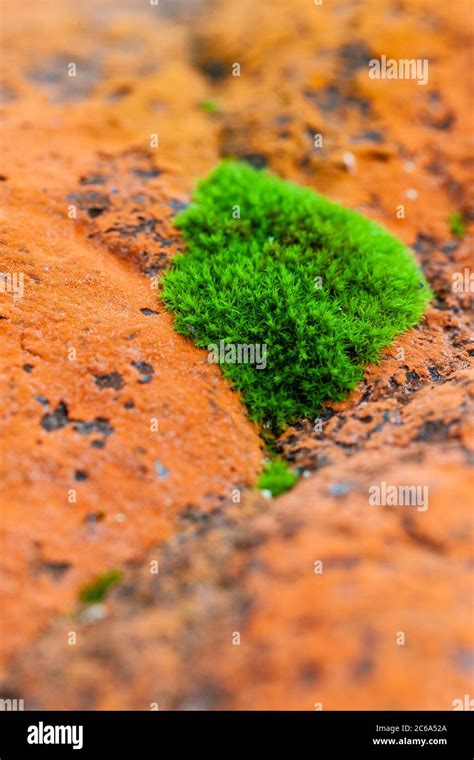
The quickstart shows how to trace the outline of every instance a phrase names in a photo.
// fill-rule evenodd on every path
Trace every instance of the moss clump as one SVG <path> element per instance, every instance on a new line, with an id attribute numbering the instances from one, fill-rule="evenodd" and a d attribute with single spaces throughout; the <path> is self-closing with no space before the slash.
<path id="1" fill-rule="evenodd" d="M 285 461 L 276 459 L 269 462 L 265 465 L 263 470 L 259 477 L 258 484 L 258 489 L 270 491 L 273 497 L 275 497 L 293 488 L 299 478 L 297 474 L 289 468 Z"/>
<path id="2" fill-rule="evenodd" d="M 205 113 L 211 114 L 218 113 L 220 109 L 219 103 L 215 100 L 211 99 L 205 99 L 199 102 L 199 108 Z"/>
<path id="3" fill-rule="evenodd" d="M 455 212 L 450 215 L 449 220 L 449 228 L 452 235 L 457 238 L 462 238 L 466 233 L 466 228 L 464 223 L 463 216 L 460 212 Z"/>
<path id="4" fill-rule="evenodd" d="M 381 349 L 391 343 L 396 335 L 419 322 L 431 294 L 409 251 L 402 243 L 373 222 L 306 189 L 241 163 L 227 160 L 198 185 L 193 204 L 175 219 L 187 245 L 187 253 L 177 255 L 163 280 L 162 295 L 167 308 L 175 313 L 175 329 L 209 351 L 208 360 L 221 362 L 223 373 L 242 394 L 252 418 L 277 430 L 298 418 L 316 416 L 325 400 L 340 400 L 362 379 L 364 363 L 379 360 Z M 239 346 L 254 346 L 254 362 L 251 355 L 239 352 Z M 262 354 L 266 345 L 265 361 L 256 361 Z"/>
<path id="5" fill-rule="evenodd" d="M 98 575 L 94 581 L 82 587 L 79 594 L 79 597 L 82 602 L 86 604 L 90 604 L 97 603 L 103 600 L 111 586 L 115 585 L 122 577 L 122 571 L 114 569 Z"/>

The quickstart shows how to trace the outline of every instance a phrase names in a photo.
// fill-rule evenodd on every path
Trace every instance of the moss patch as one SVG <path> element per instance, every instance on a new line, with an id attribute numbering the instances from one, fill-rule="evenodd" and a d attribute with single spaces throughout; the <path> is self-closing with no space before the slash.
<path id="1" fill-rule="evenodd" d="M 114 569 L 103 573 L 96 578 L 93 582 L 82 587 L 80 591 L 79 598 L 83 603 L 88 604 L 98 603 L 104 599 L 110 587 L 118 583 L 122 576 L 122 571 Z"/>
<path id="2" fill-rule="evenodd" d="M 206 99 L 199 102 L 199 108 L 205 113 L 213 114 L 218 113 L 220 109 L 219 104 L 216 100 L 210 99 Z"/>
<path id="3" fill-rule="evenodd" d="M 259 477 L 258 484 L 258 489 L 270 491 L 273 497 L 275 497 L 293 488 L 299 478 L 297 474 L 289 468 L 286 462 L 282 460 L 275 459 L 267 463 Z"/>
<path id="4" fill-rule="evenodd" d="M 450 215 L 449 220 L 449 225 L 450 231 L 453 236 L 457 238 L 462 238 L 466 233 L 466 228 L 464 223 L 463 216 L 460 212 L 455 212 Z"/>
<path id="5" fill-rule="evenodd" d="M 375 223 L 308 190 L 242 163 L 225 161 L 206 179 L 199 184 L 192 205 L 178 216 L 175 223 L 182 231 L 188 252 L 177 255 L 163 280 L 162 296 L 167 307 L 175 313 L 175 329 L 209 351 L 208 360 L 220 362 L 224 374 L 242 394 L 252 418 L 277 430 L 299 418 L 316 416 L 324 402 L 340 400 L 362 379 L 365 363 L 379 360 L 381 349 L 391 343 L 396 335 L 419 322 L 431 295 L 423 277 L 406 246 Z"/>

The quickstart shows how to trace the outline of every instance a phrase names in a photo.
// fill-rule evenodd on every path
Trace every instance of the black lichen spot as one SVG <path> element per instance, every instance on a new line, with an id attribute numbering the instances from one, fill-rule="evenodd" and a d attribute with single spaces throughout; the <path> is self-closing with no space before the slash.
<path id="1" fill-rule="evenodd" d="M 375 663 L 369 656 L 361 658 L 354 663 L 352 668 L 353 676 L 356 680 L 361 680 L 369 676 L 373 671 L 375 667 Z"/>
<path id="2" fill-rule="evenodd" d="M 435 382 L 439 381 L 441 379 L 441 375 L 435 367 L 429 367 L 428 370 L 431 377 Z"/>
<path id="3" fill-rule="evenodd" d="M 451 253 L 456 250 L 459 246 L 459 245 L 458 241 L 450 241 L 450 242 L 443 245 L 442 245 L 440 249 L 442 253 L 446 253 L 447 254 Z"/>
<path id="4" fill-rule="evenodd" d="M 358 142 L 360 141 L 365 142 L 363 141 L 371 142 L 377 144 L 382 144 L 384 141 L 384 137 L 383 133 L 377 130 L 370 130 L 353 137 L 352 140 Z"/>
<path id="5" fill-rule="evenodd" d="M 184 210 L 189 207 L 189 203 L 185 201 L 175 200 L 177 199 L 171 199 L 170 202 L 170 207 L 171 207 L 173 211 L 178 212 Z"/>
<path id="6" fill-rule="evenodd" d="M 94 381 L 97 386 L 101 389 L 106 388 L 112 388 L 115 390 L 119 390 L 124 387 L 124 382 L 122 376 L 117 372 L 113 371 L 113 372 L 106 374 L 102 375 L 94 376 Z"/>
<path id="7" fill-rule="evenodd" d="M 96 439 L 91 442 L 91 446 L 92 448 L 101 449 L 105 447 L 105 440 L 97 439 Z"/>
<path id="8" fill-rule="evenodd" d="M 30 373 L 33 371 L 34 367 L 35 366 L 28 363 L 25 363 L 23 366 L 23 370 L 28 373 Z"/>
<path id="9" fill-rule="evenodd" d="M 42 62 L 41 67 L 27 72 L 27 76 L 39 85 L 47 88 L 53 101 L 60 103 L 80 100 L 87 98 L 101 77 L 100 67 L 91 59 L 78 59 L 74 56 L 77 67 L 77 76 L 73 77 L 69 76 L 70 58 L 62 54 L 50 57 Z"/>
<path id="10" fill-rule="evenodd" d="M 95 218 L 101 215 L 104 211 L 104 208 L 92 207 L 87 210 L 88 215 L 92 218 Z"/>
<path id="11" fill-rule="evenodd" d="M 95 432 L 102 434 L 106 437 L 110 435 L 114 432 L 114 429 L 107 418 L 97 417 L 90 422 L 78 420 L 74 421 L 73 429 L 81 435 L 88 435 Z"/>
<path id="12" fill-rule="evenodd" d="M 338 85 L 332 84 L 325 87 L 322 91 L 308 90 L 304 91 L 304 96 L 318 106 L 322 111 L 330 113 L 340 110 L 342 111 L 347 108 L 356 108 L 362 115 L 367 116 L 371 114 L 371 106 L 369 101 L 362 97 L 358 97 L 354 92 L 353 86 L 347 95 Z"/>
<path id="13" fill-rule="evenodd" d="M 420 378 L 416 371 L 408 371 L 407 370 L 406 375 L 407 382 L 416 381 L 420 380 Z"/>
<path id="14" fill-rule="evenodd" d="M 106 194 L 95 191 L 86 191 L 88 192 L 71 193 L 67 196 L 67 200 L 77 205 L 79 209 L 86 211 L 91 218 L 94 218 L 109 210 L 110 206 L 110 202 L 109 198 Z"/>
<path id="15" fill-rule="evenodd" d="M 74 475 L 74 479 L 79 482 L 80 482 L 84 481 L 88 479 L 88 473 L 84 470 L 75 470 Z"/>
<path id="16" fill-rule="evenodd" d="M 153 375 L 152 374 L 143 377 L 138 380 L 138 383 L 141 384 L 145 384 L 149 383 L 153 379 Z"/>
<path id="17" fill-rule="evenodd" d="M 104 512 L 99 511 L 97 512 L 88 513 L 85 518 L 85 522 L 90 525 L 94 525 L 103 520 L 105 516 Z"/>
<path id="18" fill-rule="evenodd" d="M 154 167 L 146 168 L 142 168 L 138 167 L 130 170 L 133 174 L 139 178 L 144 179 L 151 179 L 157 177 L 161 175 L 161 171 Z"/>
<path id="19" fill-rule="evenodd" d="M 430 115 L 423 118 L 423 124 L 433 129 L 441 131 L 449 131 L 455 122 L 456 118 L 452 112 L 448 112 L 442 115 L 434 116 Z"/>
<path id="20" fill-rule="evenodd" d="M 103 175 L 96 173 L 92 173 L 92 174 L 85 176 L 80 177 L 79 183 L 82 185 L 96 185 L 105 184 L 105 178 Z"/>
<path id="21" fill-rule="evenodd" d="M 61 401 L 53 412 L 44 415 L 41 420 L 41 426 L 48 432 L 54 431 L 65 427 L 69 422 L 68 409 L 65 403 Z"/>
<path id="22" fill-rule="evenodd" d="M 426 421 L 418 431 L 414 441 L 433 442 L 442 442 L 446 440 L 450 437 L 450 429 L 449 425 L 439 420 L 434 421 Z"/>
<path id="23" fill-rule="evenodd" d="M 343 45 L 339 50 L 339 55 L 342 65 L 342 74 L 346 77 L 352 77 L 359 69 L 368 67 L 369 61 L 373 58 L 373 54 L 364 41 L 360 40 Z"/>
<path id="24" fill-rule="evenodd" d="M 390 416 L 388 411 L 384 411 L 383 416 L 383 418 L 381 422 L 377 424 L 373 431 L 375 433 L 380 432 L 388 421 L 389 421 L 389 416 Z"/>
<path id="25" fill-rule="evenodd" d="M 52 576 L 55 580 L 59 580 L 71 567 L 71 563 L 67 562 L 42 562 L 39 570 Z"/>
<path id="26" fill-rule="evenodd" d="M 135 405 L 133 401 L 131 400 L 124 402 L 124 408 L 129 409 L 131 409 L 135 407 Z"/>
<path id="27" fill-rule="evenodd" d="M 154 369 L 152 365 L 146 362 L 142 361 L 131 361 L 131 365 L 135 367 L 139 373 L 143 375 L 154 374 Z"/>
<path id="28" fill-rule="evenodd" d="M 141 308 L 140 310 L 145 316 L 158 315 L 159 313 L 158 311 L 150 309 L 151 308 Z"/>
<path id="29" fill-rule="evenodd" d="M 36 399 L 40 404 L 44 406 L 48 406 L 49 405 L 49 401 L 44 396 L 40 395 L 35 397 L 35 401 Z"/>
<path id="30" fill-rule="evenodd" d="M 200 65 L 200 69 L 203 74 L 213 81 L 217 82 L 220 81 L 226 77 L 228 72 L 227 67 L 224 61 L 217 59 L 213 59 L 204 61 Z"/>

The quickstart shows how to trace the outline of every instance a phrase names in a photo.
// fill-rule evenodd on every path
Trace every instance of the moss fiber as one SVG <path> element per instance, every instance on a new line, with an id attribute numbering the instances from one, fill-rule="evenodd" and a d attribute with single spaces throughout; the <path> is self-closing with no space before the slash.
<path id="1" fill-rule="evenodd" d="M 162 294 L 166 307 L 174 312 L 176 330 L 209 351 L 209 345 L 266 344 L 266 368 L 258 369 L 255 363 L 220 363 L 223 373 L 241 393 L 251 418 L 277 431 L 300 418 L 317 416 L 324 402 L 342 400 L 362 378 L 366 363 L 379 361 L 381 350 L 393 342 L 395 336 L 418 323 L 430 298 L 429 289 L 409 250 L 396 238 L 370 220 L 311 191 L 240 162 L 224 161 L 197 187 L 192 204 L 176 218 L 176 225 L 182 232 L 187 250 L 175 257 L 162 282 Z"/>

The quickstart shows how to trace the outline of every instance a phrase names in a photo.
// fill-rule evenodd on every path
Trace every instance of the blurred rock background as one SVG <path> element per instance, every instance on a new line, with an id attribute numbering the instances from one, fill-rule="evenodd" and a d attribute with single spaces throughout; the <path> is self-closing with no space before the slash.
<path id="1" fill-rule="evenodd" d="M 2 696 L 24 697 L 26 708 L 197 709 L 449 709 L 472 688 L 472 476 L 472 337 L 468 326 L 473 292 L 453 290 L 453 275 L 473 270 L 470 249 L 472 156 L 469 81 L 470 3 L 460 0 L 454 8 L 440 0 L 323 0 L 266 0 L 262 3 L 194 0 L 52 2 L 1 0 L 2 71 L 1 272 L 24 275 L 23 298 L 0 292 L 1 489 L 2 523 L 0 567 Z M 270 503 L 252 490 L 263 459 L 262 441 L 237 398 L 200 351 L 175 334 L 159 301 L 156 278 L 181 245 L 172 217 L 188 202 L 194 182 L 228 154 L 307 185 L 379 221 L 411 246 L 436 295 L 422 325 L 398 339 L 347 402 L 324 409 L 322 431 L 306 420 L 283 434 L 275 447 L 303 476 L 293 491 Z M 383 481 L 399 485 L 428 485 L 430 509 L 368 506 L 368 488 Z M 429 59 L 429 82 L 369 79 L 368 61 L 380 57 Z M 82 608 L 77 598 L 84 583 L 115 566 L 124 569 L 122 580 L 98 606 Z M 461 215 L 464 231 L 455 230 L 453 214 Z"/>

